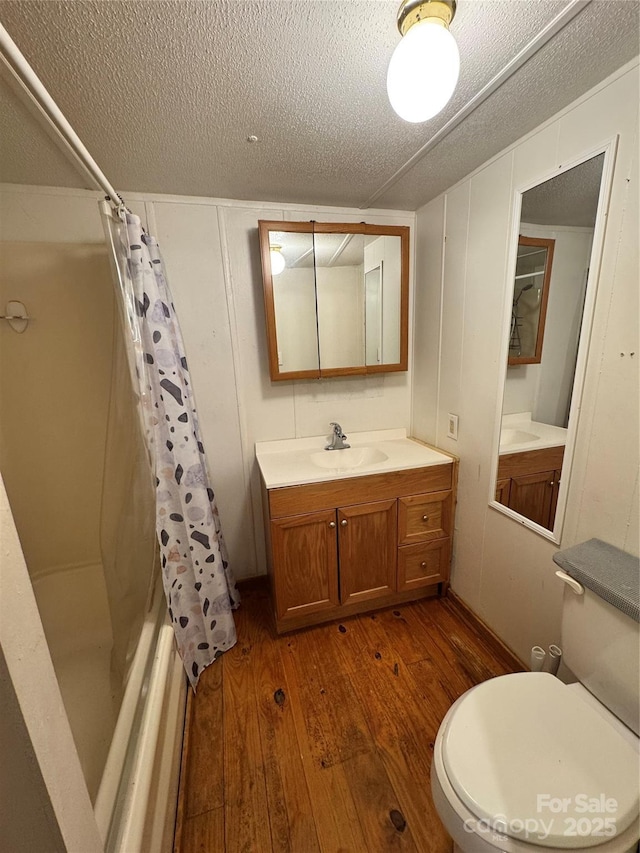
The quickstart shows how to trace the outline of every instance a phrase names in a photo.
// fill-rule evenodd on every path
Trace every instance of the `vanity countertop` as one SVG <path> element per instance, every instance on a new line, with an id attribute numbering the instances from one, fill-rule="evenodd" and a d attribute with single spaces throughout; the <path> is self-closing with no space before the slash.
<path id="1" fill-rule="evenodd" d="M 267 489 L 362 476 L 442 464 L 452 463 L 452 457 L 407 436 L 406 429 L 393 429 L 362 432 L 349 432 L 347 438 L 350 449 L 327 451 L 325 447 L 331 436 L 324 435 L 305 438 L 256 442 L 256 457 Z"/>
<path id="2" fill-rule="evenodd" d="M 530 412 L 523 412 L 503 416 L 502 421 L 499 453 L 500 455 L 561 446 L 566 444 L 567 429 L 560 427 L 540 422 L 532 421 Z"/>

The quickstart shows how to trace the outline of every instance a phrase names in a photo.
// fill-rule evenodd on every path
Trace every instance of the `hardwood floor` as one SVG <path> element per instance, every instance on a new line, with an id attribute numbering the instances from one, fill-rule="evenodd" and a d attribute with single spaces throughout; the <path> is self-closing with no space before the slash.
<path id="1" fill-rule="evenodd" d="M 278 637 L 272 627 L 270 599 L 263 582 L 243 586 L 243 603 L 236 616 L 239 643 L 203 674 L 197 695 L 189 701 L 175 849 L 177 853 L 234 853 L 238 851 L 308 853 L 374 853 L 396 850 L 441 853 L 451 850 L 451 842 L 441 825 L 431 799 L 429 775 L 434 740 L 443 715 L 458 696 L 479 681 L 520 668 L 517 661 L 489 637 L 484 636 L 462 610 L 447 599 L 430 599 Z"/>

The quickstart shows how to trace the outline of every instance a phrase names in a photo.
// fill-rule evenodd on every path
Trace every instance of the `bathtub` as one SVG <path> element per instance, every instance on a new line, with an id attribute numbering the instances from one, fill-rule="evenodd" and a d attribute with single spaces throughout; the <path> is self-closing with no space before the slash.
<path id="1" fill-rule="evenodd" d="M 94 809 L 95 818 L 107 853 L 168 853 L 172 850 L 184 723 L 187 683 L 176 647 L 160 579 L 155 585 L 124 688 L 120 687 L 111 672 L 112 633 L 102 564 L 82 564 L 43 573 L 33 579 L 33 586 L 71 730 Z"/>

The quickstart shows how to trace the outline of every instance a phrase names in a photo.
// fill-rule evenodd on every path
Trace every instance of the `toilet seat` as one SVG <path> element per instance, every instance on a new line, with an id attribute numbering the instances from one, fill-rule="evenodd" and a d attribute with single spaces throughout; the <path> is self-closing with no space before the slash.
<path id="1" fill-rule="evenodd" d="M 559 850 L 605 846 L 617 837 L 633 835 L 636 829 L 639 809 L 638 780 L 638 755 L 631 745 L 592 708 L 556 678 L 546 673 L 519 673 L 489 680 L 467 692 L 449 711 L 438 735 L 439 774 L 445 775 L 455 797 L 478 826 L 532 847 Z"/>

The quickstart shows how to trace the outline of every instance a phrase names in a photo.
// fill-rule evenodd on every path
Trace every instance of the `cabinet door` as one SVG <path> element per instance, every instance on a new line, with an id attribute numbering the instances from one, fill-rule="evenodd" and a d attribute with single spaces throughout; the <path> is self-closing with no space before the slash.
<path id="1" fill-rule="evenodd" d="M 414 544 L 400 547 L 398 551 L 398 592 L 414 589 L 418 589 L 435 584 L 447 581 L 449 577 L 450 547 L 451 539 L 447 538 L 428 542 Z"/>
<path id="2" fill-rule="evenodd" d="M 552 494 L 548 529 L 553 530 L 555 520 L 557 505 L 561 474 L 561 470 L 556 470 L 554 473 L 552 488 Z"/>
<path id="3" fill-rule="evenodd" d="M 550 470 L 511 478 L 511 484 L 509 502 L 509 507 L 543 527 L 549 528 L 549 523 L 553 493 L 554 471 Z"/>
<path id="4" fill-rule="evenodd" d="M 451 531 L 452 503 L 452 492 L 448 490 L 398 498 L 398 545 L 410 544 L 415 542 L 439 539 L 450 535 Z"/>
<path id="5" fill-rule="evenodd" d="M 377 598 L 395 592 L 397 548 L 396 542 L 397 520 L 396 499 L 374 503 L 351 506 L 338 510 L 340 568 L 340 600 L 342 604 Z"/>
<path id="6" fill-rule="evenodd" d="M 495 500 L 500 503 L 506 506 L 509 506 L 509 501 L 511 482 L 511 478 L 505 478 L 503 479 L 498 479 L 496 483 L 496 487 Z"/>
<path id="7" fill-rule="evenodd" d="M 271 539 L 273 560 L 276 607 L 276 619 L 281 620 L 291 619 L 339 606 L 338 586 L 336 521 L 334 510 L 271 520 Z"/>

